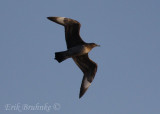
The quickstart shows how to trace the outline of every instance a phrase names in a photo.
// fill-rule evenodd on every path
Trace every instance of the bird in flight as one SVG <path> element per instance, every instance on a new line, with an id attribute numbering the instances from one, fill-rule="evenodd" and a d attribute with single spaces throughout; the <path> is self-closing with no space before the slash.
<path id="1" fill-rule="evenodd" d="M 101 46 L 94 43 L 87 43 L 82 40 L 79 33 L 80 31 L 81 24 L 77 21 L 69 18 L 61 17 L 46 17 L 50 20 L 54 22 L 63 26 L 64 26 L 65 30 L 65 38 L 67 46 L 67 51 L 55 52 L 55 58 L 59 63 L 69 58 L 72 58 L 79 68 L 80 68 L 84 75 L 82 81 L 80 89 L 79 98 L 81 98 L 87 90 L 91 84 L 91 83 L 93 80 L 97 71 L 97 64 L 88 57 L 88 54 L 94 47 L 99 46 Z"/>

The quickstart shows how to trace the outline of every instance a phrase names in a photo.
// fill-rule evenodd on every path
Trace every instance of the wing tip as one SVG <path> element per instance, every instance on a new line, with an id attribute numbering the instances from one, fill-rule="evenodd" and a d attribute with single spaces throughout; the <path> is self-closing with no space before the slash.
<path id="1" fill-rule="evenodd" d="M 55 22 L 56 21 L 56 17 L 47 17 L 48 20 Z"/>
<path id="2" fill-rule="evenodd" d="M 50 20 L 51 17 L 45 17 Z"/>
<path id="3" fill-rule="evenodd" d="M 79 99 L 85 94 L 91 84 L 92 83 L 88 81 L 86 77 L 83 77 L 83 80 L 81 86 L 79 95 Z"/>
<path id="4" fill-rule="evenodd" d="M 64 26 L 65 24 L 64 19 L 65 21 L 65 17 L 47 17 L 47 20 L 48 18 L 51 22 L 52 21 L 56 23 Z"/>
<path id="5" fill-rule="evenodd" d="M 79 99 L 83 96 L 87 89 L 82 88 L 84 89 L 81 88 L 79 95 Z"/>
<path id="6" fill-rule="evenodd" d="M 83 96 L 79 94 L 79 99 Z"/>

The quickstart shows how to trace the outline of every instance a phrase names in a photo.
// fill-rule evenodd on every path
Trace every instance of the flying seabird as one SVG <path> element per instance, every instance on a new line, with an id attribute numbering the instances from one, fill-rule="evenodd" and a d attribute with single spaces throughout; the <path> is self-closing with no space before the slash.
<path id="1" fill-rule="evenodd" d="M 61 17 L 46 17 L 50 20 L 63 26 L 64 26 L 65 30 L 65 38 L 67 46 L 67 51 L 55 52 L 55 58 L 59 63 L 69 58 L 72 58 L 79 68 L 80 68 L 84 75 L 82 81 L 81 87 L 80 89 L 79 98 L 81 98 L 87 90 L 91 84 L 91 83 L 93 80 L 97 71 L 97 64 L 88 57 L 88 54 L 91 50 L 93 48 L 100 45 L 98 45 L 94 43 L 87 43 L 82 40 L 79 33 L 80 31 L 81 24 L 77 21 L 69 18 Z"/>

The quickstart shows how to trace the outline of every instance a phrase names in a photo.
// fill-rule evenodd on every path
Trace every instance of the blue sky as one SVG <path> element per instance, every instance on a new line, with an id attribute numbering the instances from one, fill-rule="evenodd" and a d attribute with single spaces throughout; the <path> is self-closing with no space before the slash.
<path id="1" fill-rule="evenodd" d="M 1 0 L 0 3 L 0 59 L 0 102 L 0 112 L 4 114 L 29 114 L 43 114 L 47 113 L 58 114 L 74 114 L 72 113 L 81 114 L 156 114 L 160 114 L 160 58 L 160 13 L 160 0 L 82 0 L 78 1 L 72 0 L 6 0 Z M 64 38 L 64 28 L 61 26 L 46 19 L 49 16 L 60 16 L 72 18 L 79 21 L 81 24 L 81 36 L 85 42 L 94 42 L 101 45 L 101 47 L 93 49 L 89 54 L 90 58 L 98 64 L 98 71 L 92 84 L 84 96 L 80 100 L 78 97 L 83 74 L 75 64 L 72 59 L 68 59 L 60 64 L 54 60 L 54 52 L 66 50 L 66 44 Z M 44 111 L 22 110 L 22 113 L 15 110 L 7 111 L 5 107 L 7 104 L 14 105 L 20 104 L 21 108 L 24 104 L 35 106 L 36 104 L 43 105 L 47 104 L 53 106 L 57 103 L 61 106 L 59 110 L 52 109 L 48 112 Z"/>

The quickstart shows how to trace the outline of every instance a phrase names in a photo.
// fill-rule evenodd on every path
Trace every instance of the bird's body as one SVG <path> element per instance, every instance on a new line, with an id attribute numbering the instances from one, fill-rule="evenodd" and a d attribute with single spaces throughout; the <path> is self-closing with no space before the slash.
<path id="1" fill-rule="evenodd" d="M 89 59 L 88 54 L 94 47 L 98 46 L 100 46 L 94 43 L 87 43 L 82 40 L 79 34 L 80 29 L 80 25 L 81 26 L 79 22 L 75 20 L 63 17 L 48 17 L 48 19 L 57 23 L 64 26 L 65 28 L 65 35 L 67 46 L 68 49 L 66 51 L 58 52 L 55 53 L 55 58 L 59 63 L 65 60 L 65 59 L 72 58 L 74 61 L 82 71 L 84 73 L 84 77 L 83 77 L 81 86 L 80 91 L 79 97 L 81 98 L 84 94 L 90 85 L 94 78 L 97 71 L 97 64 L 91 60 Z"/>
<path id="2" fill-rule="evenodd" d="M 91 50 L 92 48 L 89 47 L 88 44 L 85 44 L 83 45 L 74 46 L 74 47 L 68 49 L 68 50 L 60 52 L 56 52 L 56 54 L 55 59 L 59 62 L 61 62 L 68 58 L 69 58 L 73 57 L 71 58 L 78 56 L 88 54 Z M 61 57 L 64 57 L 64 59 L 60 59 L 60 57 L 58 57 L 58 54 L 61 54 Z"/>

